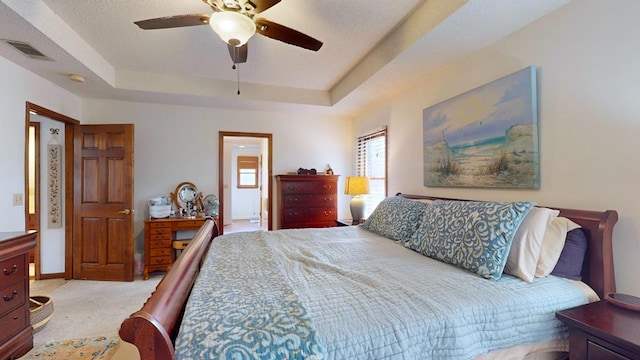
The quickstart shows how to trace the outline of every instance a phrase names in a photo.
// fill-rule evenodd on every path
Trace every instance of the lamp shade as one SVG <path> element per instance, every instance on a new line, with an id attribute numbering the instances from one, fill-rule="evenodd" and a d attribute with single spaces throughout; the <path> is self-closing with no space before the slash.
<path id="1" fill-rule="evenodd" d="M 233 46 L 239 47 L 243 45 L 255 34 L 256 26 L 252 19 L 240 13 L 232 11 L 213 12 L 209 20 L 209 24 L 212 28 L 220 37 L 224 41 Z"/>
<path id="2" fill-rule="evenodd" d="M 352 176 L 346 178 L 345 190 L 345 194 L 352 195 L 361 195 L 369 193 L 369 178 L 362 176 Z"/>

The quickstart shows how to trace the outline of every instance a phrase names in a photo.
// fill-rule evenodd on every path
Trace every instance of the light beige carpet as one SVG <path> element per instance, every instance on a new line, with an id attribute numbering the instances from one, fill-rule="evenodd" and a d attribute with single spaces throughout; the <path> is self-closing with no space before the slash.
<path id="1" fill-rule="evenodd" d="M 54 313 L 47 325 L 34 335 L 34 350 L 47 343 L 72 339 L 87 338 L 102 336 L 112 336 L 118 333 L 121 324 L 124 319 L 140 308 L 155 289 L 162 275 L 151 276 L 148 280 L 137 279 L 132 282 L 122 282 L 75 280 L 58 283 L 59 287 L 52 286 L 48 288 L 56 288 L 49 293 L 45 293 L 46 284 L 31 284 L 32 294 L 47 295 L 53 297 Z M 33 354 L 33 350 L 28 354 Z"/>

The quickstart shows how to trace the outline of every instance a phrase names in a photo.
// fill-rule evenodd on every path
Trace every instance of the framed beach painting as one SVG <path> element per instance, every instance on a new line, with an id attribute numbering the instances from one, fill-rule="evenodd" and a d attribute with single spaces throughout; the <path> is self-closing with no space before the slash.
<path id="1" fill-rule="evenodd" d="M 424 185 L 436 187 L 464 187 L 536 189 L 540 188 L 536 84 L 536 68 L 531 66 L 424 109 L 423 114 L 423 151 Z"/>

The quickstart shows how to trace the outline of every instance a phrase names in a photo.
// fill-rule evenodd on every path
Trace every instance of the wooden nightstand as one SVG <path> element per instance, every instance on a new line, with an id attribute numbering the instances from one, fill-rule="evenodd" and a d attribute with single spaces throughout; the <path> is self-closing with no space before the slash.
<path id="1" fill-rule="evenodd" d="M 603 301 L 597 302 L 557 312 L 555 316 L 569 327 L 570 359 L 635 359 L 640 360 L 640 313 L 620 308 Z"/>

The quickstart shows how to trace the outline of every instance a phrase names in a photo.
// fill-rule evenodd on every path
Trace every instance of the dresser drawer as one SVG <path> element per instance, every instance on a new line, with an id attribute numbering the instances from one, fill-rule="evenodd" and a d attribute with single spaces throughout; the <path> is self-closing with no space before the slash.
<path id="1" fill-rule="evenodd" d="M 150 249 L 159 248 L 171 248 L 171 241 L 170 239 L 168 240 L 151 240 L 149 241 L 149 245 Z"/>
<path id="2" fill-rule="evenodd" d="M 303 221 L 305 222 L 289 223 L 285 223 L 282 225 L 282 229 L 287 229 L 308 228 L 319 228 L 336 227 L 336 225 L 335 221 L 329 222 L 317 222 Z"/>
<path id="3" fill-rule="evenodd" d="M 162 256 L 170 256 L 171 254 L 171 249 L 169 248 L 152 248 L 151 250 L 150 248 L 149 254 L 151 257 Z"/>
<path id="4" fill-rule="evenodd" d="M 24 277 L 19 281 L 15 282 L 8 286 L 3 286 L 0 290 L 0 315 L 2 315 L 8 311 L 26 303 L 27 299 L 27 291 L 25 283 Z"/>
<path id="5" fill-rule="evenodd" d="M 301 194 L 299 195 L 285 195 L 283 198 L 283 205 L 285 208 L 292 207 L 330 207 L 332 208 L 337 206 L 337 200 L 335 195 L 329 194 L 322 194 L 318 195 L 314 194 Z"/>
<path id="6" fill-rule="evenodd" d="M 281 190 L 283 195 L 292 194 L 306 194 L 310 193 L 317 194 L 336 194 L 337 190 L 337 185 L 330 181 L 291 181 L 282 184 Z"/>
<path id="7" fill-rule="evenodd" d="M 168 222 L 164 222 L 162 221 L 154 222 L 151 221 L 146 224 L 151 228 L 149 229 L 167 228 L 171 229 L 171 224 Z"/>
<path id="8" fill-rule="evenodd" d="M 283 213 L 283 223 L 313 222 L 334 222 L 337 218 L 336 212 L 334 208 L 293 208 L 289 209 L 285 209 Z"/>
<path id="9" fill-rule="evenodd" d="M 22 306 L 0 317 L 0 329 L 3 329 L 0 332 L 0 343 L 4 343 L 6 339 L 10 339 L 14 335 L 23 330 L 29 323 L 29 311 L 27 306 L 22 303 Z"/>
<path id="10" fill-rule="evenodd" d="M 20 280 L 24 280 L 27 275 L 27 270 L 26 265 L 27 263 L 25 254 L 21 254 L 10 258 L 0 262 L 0 271 L 3 271 L 0 274 L 0 284 L 8 284 Z"/>
<path id="11" fill-rule="evenodd" d="M 150 241 L 161 240 L 171 240 L 172 237 L 171 232 L 167 232 L 169 233 L 155 234 L 151 233 L 149 237 Z"/>
<path id="12" fill-rule="evenodd" d="M 190 220 L 188 221 L 184 221 L 178 222 L 176 228 L 178 229 L 185 228 L 192 229 L 196 229 L 202 226 L 203 225 L 205 220 Z"/>
<path id="13" fill-rule="evenodd" d="M 162 228 L 150 228 L 149 230 L 149 234 L 150 236 L 159 235 L 171 235 L 171 228 L 169 227 L 164 227 Z"/>
<path id="14" fill-rule="evenodd" d="M 631 358 L 618 353 L 612 350 L 590 341 L 587 341 L 587 348 L 588 360 L 599 360 L 603 359 L 612 360 L 631 360 Z"/>
<path id="15" fill-rule="evenodd" d="M 149 259 L 149 266 L 160 265 L 164 265 L 164 264 L 168 265 L 171 264 L 171 256 L 169 255 L 167 256 L 151 256 Z"/>

